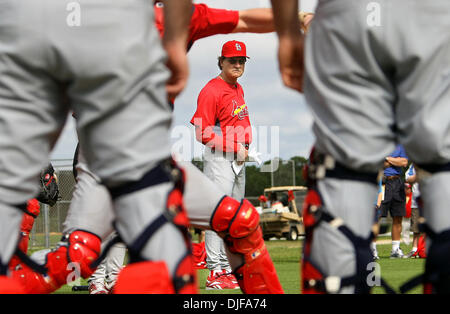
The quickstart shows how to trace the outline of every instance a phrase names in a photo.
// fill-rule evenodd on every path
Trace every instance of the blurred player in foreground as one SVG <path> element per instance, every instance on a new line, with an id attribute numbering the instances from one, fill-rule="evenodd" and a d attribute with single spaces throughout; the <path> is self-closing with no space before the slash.
<path id="1" fill-rule="evenodd" d="M 97 147 L 86 145 L 97 143 L 80 131 L 80 146 L 84 153 L 89 165 L 107 186 L 115 208 L 116 229 L 129 249 L 131 262 L 120 274 L 114 291 L 118 293 L 196 293 L 195 276 L 186 228 L 189 223 L 182 202 L 183 191 L 192 225 L 204 228 L 212 228 L 224 237 L 230 252 L 230 261 L 244 293 L 283 293 L 282 289 L 264 243 L 259 225 L 259 217 L 253 206 L 247 201 L 238 202 L 211 187 L 211 182 L 190 164 L 178 166 L 164 154 L 167 150 L 171 111 L 164 98 L 165 92 L 156 95 L 147 87 L 142 95 L 124 95 L 125 99 L 131 102 L 126 108 L 133 107 L 135 116 L 130 119 L 122 115 L 122 119 L 130 123 L 124 140 L 120 129 L 99 128 L 109 134 L 108 139 L 115 139 L 112 143 L 103 143 L 100 147 L 118 152 L 102 163 Z M 91 217 L 74 218 L 76 229 L 65 235 L 59 247 L 46 255 L 46 272 L 44 277 L 30 271 L 14 276 L 23 281 L 28 292 L 49 292 L 67 282 L 68 273 L 66 266 L 71 262 L 81 264 L 81 277 L 87 277 L 93 272 L 89 264 L 98 256 L 100 243 L 111 231 L 104 214 L 98 214 Z M 177 2 L 175 10 L 170 1 L 165 20 L 176 21 L 175 28 L 165 28 L 164 43 L 169 56 L 168 64 L 174 71 L 167 85 L 168 96 L 173 99 L 184 85 L 187 72 L 185 66 L 186 62 L 185 47 L 187 40 L 182 31 L 188 27 L 183 23 L 182 12 L 189 12 L 186 7 L 180 9 Z M 148 11 L 143 0 L 136 5 L 135 16 L 128 17 L 137 22 L 142 22 L 144 30 L 153 28 L 141 19 Z M 132 156 L 140 160 L 145 157 L 149 158 L 141 166 L 154 166 L 140 178 L 136 172 L 139 168 L 127 163 Z M 121 171 L 115 173 L 102 168 L 103 164 L 115 165 L 113 157 L 122 157 Z M 158 80 L 151 86 L 158 91 L 164 90 L 165 75 L 155 75 Z M 131 148 L 125 140 L 130 140 L 141 153 L 134 156 L 120 153 L 126 148 L 129 153 Z M 110 184 L 134 174 L 136 179 L 124 185 Z M 83 110 L 75 111 L 78 127 L 86 118 Z M 158 102 L 157 110 L 148 105 L 146 97 Z M 98 235 L 89 230 L 97 229 L 99 225 L 104 225 Z M 100 197 L 100 205 L 105 205 L 109 198 Z M 106 121 L 116 125 L 123 125 L 122 121 L 109 121 L 110 117 Z M 94 124 L 88 124 L 90 128 L 96 129 L 100 119 Z M 157 151 L 147 147 L 149 143 L 154 143 Z M 157 154 L 160 161 L 151 163 L 156 158 L 151 154 Z M 96 195 L 92 194 L 92 201 L 98 201 Z M 154 40 L 153 31 L 147 32 L 152 35 L 149 39 Z M 145 132 L 144 140 L 142 132 L 149 129 L 153 132 Z M 100 137 L 100 131 L 88 134 L 94 134 Z M 134 31 L 144 31 L 138 26 Z M 138 126 L 137 122 L 142 123 L 146 127 Z M 143 72 L 142 63 L 137 62 Z M 109 113 L 114 117 L 116 111 Z M 119 112 L 126 112 L 124 107 Z M 141 90 L 131 89 L 137 93 Z M 182 47 L 183 55 L 179 55 Z"/>
<path id="2" fill-rule="evenodd" d="M 139 259 L 130 270 L 140 269 L 141 282 L 153 281 L 156 268 L 161 279 L 169 277 L 182 278 L 176 288 L 170 285 L 164 286 L 165 291 L 196 291 L 190 261 L 188 239 L 174 223 L 164 224 L 164 231 L 150 241 L 138 237 L 155 218 L 167 212 L 166 205 L 171 208 L 180 225 L 188 225 L 182 209 L 180 175 L 176 176 L 176 166 L 171 162 L 168 135 L 172 112 L 166 101 L 168 95 L 174 97 L 183 89 L 188 77 L 188 70 L 185 46 L 191 1 L 166 1 L 168 23 L 166 29 L 164 40 L 172 76 L 164 65 L 166 56 L 156 29 L 152 23 L 153 9 L 146 0 L 77 1 L 82 10 L 82 24 L 74 24 L 73 20 L 61 18 L 68 15 L 66 3 L 55 0 L 35 1 L 4 1 L 0 15 L 0 130 L 0 149 L 2 153 L 0 166 L 0 293 L 17 293 L 33 287 L 21 285 L 17 278 L 8 277 L 7 267 L 18 241 L 19 229 L 25 202 L 36 194 L 38 174 L 48 161 L 49 154 L 61 131 L 70 109 L 77 114 L 77 131 L 89 165 L 107 187 L 112 196 L 116 218 L 116 226 L 123 239 L 130 246 L 142 239 L 135 251 Z M 86 229 L 78 229 L 64 236 L 62 245 L 54 252 L 48 254 L 43 283 L 50 287 L 67 281 L 67 262 L 74 262 L 83 278 L 92 274 L 89 264 L 99 255 L 101 239 Z M 129 273 L 124 276 L 124 283 L 132 281 Z M 146 291 L 146 287 L 140 286 L 137 291 Z M 116 21 L 119 16 L 128 23 Z M 152 142 L 156 150 L 147 144 Z M 163 245 L 164 251 L 157 249 Z"/>
<path id="3" fill-rule="evenodd" d="M 447 211 L 450 200 L 450 97 L 450 1 L 423 2 L 419 0 L 377 1 L 375 7 L 368 1 L 336 0 L 319 0 L 305 47 L 305 68 L 303 64 L 304 36 L 299 32 L 296 14 L 298 0 L 272 0 L 277 31 L 279 38 L 279 64 L 283 82 L 289 87 L 304 92 L 314 117 L 313 129 L 316 139 L 307 173 L 309 190 L 304 208 L 304 218 L 307 235 L 303 260 L 303 293 L 368 293 L 373 284 L 369 279 L 368 265 L 372 259 L 369 247 L 371 228 L 373 221 L 373 201 L 377 192 L 377 177 L 384 160 L 394 149 L 397 143 L 403 145 L 409 158 L 415 163 L 420 184 L 426 222 L 431 240 L 423 279 L 425 293 L 450 293 L 450 216 Z"/>

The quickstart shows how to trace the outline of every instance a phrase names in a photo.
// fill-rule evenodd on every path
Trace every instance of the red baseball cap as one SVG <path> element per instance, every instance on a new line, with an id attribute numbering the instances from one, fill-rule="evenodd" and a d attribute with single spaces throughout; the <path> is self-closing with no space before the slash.
<path id="1" fill-rule="evenodd" d="M 222 48 L 222 57 L 245 57 L 249 58 L 246 54 L 246 46 L 243 42 L 232 40 L 234 41 L 229 41 L 224 44 Z"/>

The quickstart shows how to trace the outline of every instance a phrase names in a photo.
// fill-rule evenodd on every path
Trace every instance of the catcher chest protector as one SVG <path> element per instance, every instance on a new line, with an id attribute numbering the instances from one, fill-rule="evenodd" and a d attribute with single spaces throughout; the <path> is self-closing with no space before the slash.
<path id="1" fill-rule="evenodd" d="M 259 214 L 253 206 L 248 200 L 243 199 L 241 203 L 230 197 L 225 196 L 221 201 L 212 216 L 211 221 L 211 228 L 224 238 L 224 242 L 232 253 L 242 254 L 244 258 L 244 264 L 233 271 L 243 292 L 247 294 L 282 294 L 283 290 L 277 276 L 275 269 L 264 242 L 261 228 L 259 225 Z"/>
<path id="2" fill-rule="evenodd" d="M 152 222 L 131 245 L 127 245 L 130 257 L 130 262 L 119 274 L 113 293 L 118 294 L 143 293 L 150 294 L 197 294 L 197 284 L 189 232 L 188 233 L 189 221 L 183 205 L 183 194 L 185 178 L 184 171 L 176 165 L 175 160 L 169 160 L 151 170 L 146 176 L 145 188 L 163 180 L 174 182 L 174 187 L 168 196 L 166 206 L 166 211 Z M 182 234 L 186 245 L 186 253 L 183 258 L 179 261 L 174 276 L 170 275 L 167 267 L 164 261 L 149 261 L 142 257 L 140 253 L 151 237 L 166 223 L 173 223 Z M 125 190 L 111 190 L 113 198 L 127 193 L 128 186 Z"/>
<path id="3" fill-rule="evenodd" d="M 324 209 L 322 199 L 317 188 L 317 180 L 327 177 L 339 178 L 349 180 L 356 180 L 368 182 L 376 184 L 376 180 L 377 174 L 371 174 L 359 173 L 344 167 L 334 161 L 329 159 L 331 157 L 315 153 L 314 148 L 310 156 L 309 163 L 304 166 L 303 175 L 307 183 L 308 191 L 303 206 L 303 221 L 305 229 L 305 241 L 303 249 L 302 274 L 302 290 L 304 294 L 316 294 L 339 293 L 342 288 L 348 286 L 354 286 L 354 293 L 359 294 L 369 294 L 371 288 L 368 284 L 367 279 L 370 273 L 367 269 L 367 265 L 372 262 L 372 254 L 370 250 L 370 244 L 375 236 L 373 231 L 366 240 L 356 235 L 345 225 L 343 220 L 328 213 Z M 310 257 L 314 230 L 320 223 L 326 223 L 337 230 L 343 233 L 346 238 L 351 242 L 354 248 L 356 267 L 355 274 L 347 277 L 331 276 L 327 276 L 318 266 L 314 264 Z M 388 293 L 395 293 L 381 277 L 380 283 Z"/>

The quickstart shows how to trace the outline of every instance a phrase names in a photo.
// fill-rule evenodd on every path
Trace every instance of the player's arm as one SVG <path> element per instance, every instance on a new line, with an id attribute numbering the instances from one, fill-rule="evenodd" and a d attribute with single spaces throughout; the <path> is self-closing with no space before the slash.
<path id="1" fill-rule="evenodd" d="M 387 162 L 391 165 L 389 166 L 406 167 L 408 164 L 408 159 L 403 157 L 386 157 L 385 160 Z"/>
<path id="2" fill-rule="evenodd" d="M 195 127 L 196 133 L 196 139 L 200 142 L 209 147 L 217 151 L 228 152 L 232 152 L 236 154 L 238 162 L 238 164 L 242 164 L 248 157 L 248 151 L 244 145 L 236 142 L 213 132 L 213 126 L 209 124 L 206 128 L 202 128 L 198 126 Z"/>
<path id="3" fill-rule="evenodd" d="M 197 141 L 198 141 L 214 150 L 226 152 L 230 152 L 239 153 L 246 157 L 248 156 L 248 152 L 246 153 L 245 147 L 241 144 L 228 139 L 214 132 L 213 130 L 214 126 L 210 125 L 203 127 L 196 125 L 195 128 Z"/>
<path id="4" fill-rule="evenodd" d="M 174 98 L 182 91 L 186 84 L 189 76 L 188 61 L 186 54 L 186 46 L 188 35 L 188 31 L 191 14 L 191 8 L 192 4 L 191 0 L 164 0 L 164 29 L 163 44 L 168 56 L 167 66 L 171 71 L 171 76 L 167 83 L 167 92 L 170 99 Z"/>
<path id="5" fill-rule="evenodd" d="M 412 184 L 416 183 L 417 179 L 416 174 L 415 174 L 408 176 L 406 180 L 406 182 Z"/>
<path id="6" fill-rule="evenodd" d="M 379 206 L 377 207 L 381 206 L 381 203 L 383 199 L 382 200 L 383 196 L 383 193 L 381 192 L 379 192 L 377 197 L 377 201 L 376 206 Z"/>
<path id="7" fill-rule="evenodd" d="M 255 9 L 241 10 L 239 12 L 239 19 L 237 24 L 232 33 L 246 32 L 255 33 L 266 33 L 275 31 L 275 27 L 273 21 L 273 14 L 271 8 L 253 8 Z"/>
<path id="8" fill-rule="evenodd" d="M 405 174 L 405 178 L 406 182 L 411 184 L 412 185 L 417 182 L 417 177 L 415 169 L 413 165 L 412 163 L 408 169 Z"/>
<path id="9" fill-rule="evenodd" d="M 267 33 L 275 31 L 274 19 L 272 9 L 268 8 L 253 8 L 255 9 L 240 10 L 238 23 L 232 33 L 244 32 L 257 33 Z M 313 18 L 314 14 L 312 13 L 298 12 L 298 17 L 302 28 L 305 32 Z"/>
<path id="10" fill-rule="evenodd" d="M 284 84 L 288 87 L 296 90 L 302 92 L 303 88 L 303 81 L 304 65 L 303 61 L 304 49 L 304 36 L 300 29 L 300 24 L 298 16 L 298 0 L 271 0 L 274 17 L 274 24 L 279 40 L 278 56 L 280 73 Z"/>

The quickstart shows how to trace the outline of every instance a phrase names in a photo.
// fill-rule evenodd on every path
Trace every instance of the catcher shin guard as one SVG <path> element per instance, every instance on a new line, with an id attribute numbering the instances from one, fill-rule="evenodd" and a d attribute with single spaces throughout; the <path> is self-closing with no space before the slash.
<path id="1" fill-rule="evenodd" d="M 0 202 L 0 276 L 8 274 L 8 266 L 14 254 L 17 249 L 18 244 L 20 240 L 20 225 L 23 218 L 23 212 L 26 208 L 26 204 L 16 205 L 11 205 Z"/>
<path id="2" fill-rule="evenodd" d="M 87 278 L 95 271 L 89 266 L 99 255 L 101 242 L 100 238 L 93 234 L 85 231 L 77 230 L 64 236 L 62 242 L 59 247 L 46 254 L 45 259 L 45 263 L 38 272 L 33 265 L 27 266 L 25 265 L 21 268 L 12 272 L 12 276 L 22 283 L 27 293 L 35 293 L 39 294 L 50 293 L 58 289 L 62 286 L 80 277 Z"/>
<path id="3" fill-rule="evenodd" d="M 231 253 L 243 254 L 244 264 L 233 271 L 243 292 L 247 294 L 282 294 L 283 290 L 280 283 L 274 266 L 266 247 L 263 239 L 261 227 L 259 225 L 259 214 L 250 202 L 245 199 L 240 203 L 232 198 L 226 196 L 221 201 L 215 211 L 211 219 L 211 228 L 223 237 L 226 244 Z"/>
<path id="4" fill-rule="evenodd" d="M 425 230 L 427 234 L 431 239 L 431 244 L 428 250 L 425 266 L 425 272 L 423 276 L 424 294 L 450 294 L 450 230 L 443 231 L 438 234 L 434 233 L 429 227 L 425 226 Z"/>
<path id="5" fill-rule="evenodd" d="M 370 244 L 373 237 L 373 232 L 366 237 L 374 220 L 369 216 L 374 213 L 371 205 L 370 194 L 375 198 L 377 173 L 364 173 L 355 171 L 345 167 L 335 161 L 332 157 L 317 153 L 313 149 L 308 163 L 305 167 L 303 173 L 309 189 L 303 205 L 303 221 L 305 228 L 305 243 L 303 249 L 302 274 L 302 288 L 304 294 L 317 293 L 355 293 L 362 294 L 370 292 L 370 263 L 372 263 L 372 255 L 370 249 Z M 350 197 L 342 193 L 346 191 L 353 191 L 360 194 L 358 200 L 345 201 Z M 381 278 L 377 277 L 388 293 L 394 293 Z M 329 209 L 325 204 L 332 204 Z"/>
<path id="6" fill-rule="evenodd" d="M 32 229 L 34 224 L 34 220 L 36 219 L 40 212 L 40 207 L 39 203 L 36 199 L 32 199 L 28 201 L 26 209 L 24 211 L 23 217 L 20 228 L 21 233 L 21 237 L 18 245 L 18 249 L 25 253 L 28 251 L 29 235 Z M 19 265 L 21 260 L 18 256 L 14 255 L 11 260 L 9 264 L 9 269 L 13 270 Z"/>
<path id="7" fill-rule="evenodd" d="M 450 230 L 447 230 L 436 234 L 426 223 L 422 223 L 420 226 L 421 231 L 426 233 L 429 238 L 431 238 L 431 244 L 428 250 L 425 265 L 425 272 L 409 280 L 400 287 L 400 292 L 405 293 L 411 290 L 417 286 L 423 283 L 423 294 L 450 294 Z"/>
<path id="8" fill-rule="evenodd" d="M 127 243 L 130 258 L 130 262 L 119 274 L 114 293 L 154 293 L 159 294 L 164 293 L 193 294 L 197 293 L 196 275 L 191 247 L 190 236 L 188 231 L 189 221 L 183 205 L 184 173 L 182 169 L 177 167 L 174 161 L 161 164 L 144 176 L 143 180 L 130 187 L 121 187 L 119 192 L 112 190 L 113 199 L 138 191 L 145 193 L 144 189 L 167 182 L 174 182 L 173 188 L 169 191 L 164 210 L 144 228 L 131 244 Z M 152 243 L 152 238 L 158 236 L 169 223 L 173 230 L 180 233 L 183 242 L 180 247 L 184 247 L 185 254 L 176 253 L 181 256 L 172 272 L 169 266 L 166 259 L 156 260 L 151 260 L 143 253 L 146 246 Z M 165 245 L 170 242 L 166 239 Z"/>
<path id="9" fill-rule="evenodd" d="M 124 267 L 119 274 L 117 281 L 113 289 L 113 294 L 140 294 L 144 293 L 151 294 L 175 294 L 174 286 L 171 281 L 170 275 L 165 262 L 142 261 L 142 262 L 132 263 Z"/>
<path id="10" fill-rule="evenodd" d="M 15 279 L 5 276 L 0 275 L 0 294 L 25 294 L 25 290 L 24 290 L 22 285 Z"/>
<path id="11" fill-rule="evenodd" d="M 301 285 L 302 287 L 303 294 L 324 294 L 323 289 L 315 289 L 316 283 L 323 281 L 324 277 L 321 271 L 314 265 L 312 263 L 309 258 L 311 250 L 311 244 L 313 232 L 313 229 L 316 223 L 313 213 L 321 206 L 321 201 L 319 195 L 314 191 L 308 191 L 304 201 L 303 218 L 303 222 L 305 230 L 305 235 L 306 241 L 304 242 L 303 255 L 303 260 L 301 264 L 301 271 L 303 280 Z"/>
<path id="12" fill-rule="evenodd" d="M 22 222 L 21 227 L 21 231 L 28 234 L 30 233 L 32 229 L 34 224 L 34 220 L 36 219 L 40 212 L 40 207 L 39 203 L 36 199 L 32 199 L 28 201 L 27 205 Z"/>
<path id="13" fill-rule="evenodd" d="M 303 294 L 312 294 L 339 293 L 343 287 L 351 286 L 355 287 L 355 293 L 362 294 L 366 294 L 370 292 L 370 287 L 367 280 L 371 275 L 367 267 L 372 260 L 372 255 L 370 249 L 370 244 L 374 237 L 373 231 L 368 238 L 364 239 L 354 234 L 344 223 L 340 218 L 335 218 L 329 214 L 323 211 L 319 194 L 315 190 L 310 190 L 307 195 L 304 202 L 303 216 L 306 236 L 306 240 L 304 246 L 302 268 L 302 286 Z M 311 259 L 311 247 L 314 228 L 320 223 L 326 223 L 340 232 L 352 243 L 355 252 L 356 266 L 356 270 L 354 275 L 346 276 L 326 276 Z M 380 277 L 380 283 L 389 293 L 393 293 L 393 291 Z"/>
<path id="14" fill-rule="evenodd" d="M 406 292 L 419 284 L 423 284 L 424 294 L 450 294 L 450 218 L 448 212 L 448 204 L 450 200 L 450 191 L 448 184 L 450 177 L 450 163 L 442 165 L 437 164 L 419 165 L 415 165 L 419 182 L 421 195 L 418 202 L 419 207 L 424 214 L 424 218 L 419 226 L 431 241 L 427 242 L 427 254 L 424 274 L 416 277 L 404 284 L 401 288 L 401 292 Z"/>

